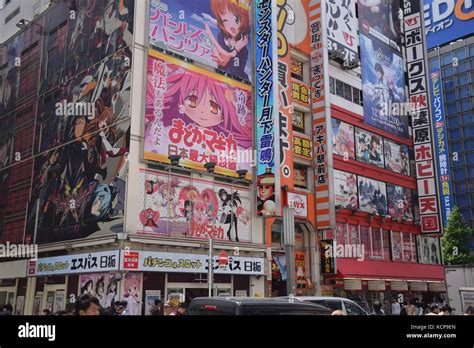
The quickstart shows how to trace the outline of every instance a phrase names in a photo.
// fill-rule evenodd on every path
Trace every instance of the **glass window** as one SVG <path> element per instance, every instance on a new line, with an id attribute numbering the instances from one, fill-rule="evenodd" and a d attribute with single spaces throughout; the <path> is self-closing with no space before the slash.
<path id="1" fill-rule="evenodd" d="M 448 131 L 450 140 L 452 141 L 455 140 L 459 140 L 461 137 L 461 133 L 459 128 L 457 129 L 452 129 Z"/>
<path id="2" fill-rule="evenodd" d="M 459 126 L 459 118 L 456 116 L 452 116 L 454 117 L 448 117 L 448 127 L 452 127 L 451 128 Z"/>
<path id="3" fill-rule="evenodd" d="M 452 162 L 454 167 L 459 166 L 464 165 L 464 157 L 462 153 L 463 152 L 459 153 L 458 152 L 457 160 L 454 160 L 454 157 Z"/>
<path id="4" fill-rule="evenodd" d="M 344 97 L 344 83 L 342 81 L 336 80 L 336 95 L 341 96 L 339 97 Z"/>
<path id="5" fill-rule="evenodd" d="M 474 140 L 472 139 L 468 140 L 465 140 L 464 143 L 464 148 L 467 150 L 465 151 L 474 149 Z"/>
<path id="6" fill-rule="evenodd" d="M 353 225 L 349 224 L 347 225 L 348 239 L 348 243 L 353 244 L 359 244 L 359 240 L 358 227 L 357 225 Z"/>
<path id="7" fill-rule="evenodd" d="M 470 197 L 470 204 L 473 205 L 474 205 L 474 194 L 471 194 Z"/>
<path id="8" fill-rule="evenodd" d="M 471 95 L 470 90 L 469 88 L 463 87 L 462 88 L 458 88 L 459 98 L 460 99 L 469 97 Z"/>
<path id="9" fill-rule="evenodd" d="M 474 178 L 474 166 L 469 166 L 467 169 L 468 174 L 467 174 L 469 178 Z M 473 199 L 474 201 L 474 197 L 473 195 Z"/>
<path id="10" fill-rule="evenodd" d="M 446 112 L 448 115 L 451 114 L 456 114 L 457 112 L 457 104 L 455 103 L 449 103 L 447 104 L 446 105 Z"/>
<path id="11" fill-rule="evenodd" d="M 449 144 L 449 148 L 450 148 L 452 152 L 461 152 L 462 150 L 461 142 L 453 142 Z"/>
<path id="12" fill-rule="evenodd" d="M 471 100 L 469 99 L 464 99 L 460 101 L 460 110 L 461 112 L 465 111 L 469 111 L 471 108 Z"/>
<path id="13" fill-rule="evenodd" d="M 444 89 L 447 90 L 453 89 L 456 85 L 455 84 L 455 79 L 453 78 L 448 78 L 450 79 L 445 79 L 444 82 Z"/>
<path id="14" fill-rule="evenodd" d="M 469 153 L 467 154 L 466 155 L 466 162 L 469 164 L 473 164 L 474 162 L 474 153 Z M 474 149 L 470 149 L 473 150 L 474 150 Z"/>
<path id="15" fill-rule="evenodd" d="M 370 228 L 366 226 L 360 226 L 360 243 L 365 246 L 364 249 L 364 257 L 365 259 L 369 259 L 371 254 L 372 254 L 372 249 L 370 241 Z"/>
<path id="16" fill-rule="evenodd" d="M 381 229 L 377 228 L 371 228 L 371 232 L 372 250 L 372 258 L 375 259 L 382 259 L 382 236 Z"/>
<path id="17" fill-rule="evenodd" d="M 450 91 L 445 93 L 445 98 L 446 102 L 452 102 L 456 101 L 456 91 L 454 90 Z"/>
<path id="18" fill-rule="evenodd" d="M 359 105 L 360 105 L 360 100 L 359 96 L 360 94 L 360 90 L 356 88 L 353 87 L 352 90 L 353 102 Z"/>
<path id="19" fill-rule="evenodd" d="M 467 207 L 468 205 L 468 200 L 466 195 L 456 195 L 455 199 L 458 207 Z"/>
<path id="20" fill-rule="evenodd" d="M 330 87 L 330 92 L 331 94 L 335 94 L 335 87 L 334 78 L 330 77 L 329 81 Z"/>
<path id="21" fill-rule="evenodd" d="M 462 168 L 457 168 L 453 169 L 454 177 L 455 180 L 464 179 L 465 177 L 464 167 L 460 167 Z"/>
<path id="22" fill-rule="evenodd" d="M 401 261 L 402 259 L 402 254 L 401 237 L 401 233 L 399 232 L 392 231 L 391 235 L 392 255 L 392 260 L 395 261 Z"/>
<path id="23" fill-rule="evenodd" d="M 447 65 L 452 64 L 452 57 L 453 57 L 451 52 L 449 52 L 441 55 L 441 61 L 442 65 Z"/>
<path id="24" fill-rule="evenodd" d="M 458 67 L 456 69 L 457 73 L 463 73 L 468 71 L 469 69 L 468 59 L 458 63 Z"/>
<path id="25" fill-rule="evenodd" d="M 454 56 L 458 58 L 460 60 L 464 59 L 468 56 L 466 54 L 466 50 L 465 46 L 454 51 Z"/>
<path id="26" fill-rule="evenodd" d="M 457 194 L 461 193 L 465 193 L 467 192 L 466 183 L 463 181 L 459 182 L 455 182 L 455 189 Z"/>
<path id="27" fill-rule="evenodd" d="M 444 66 L 442 69 L 442 76 L 445 77 L 449 77 L 454 75 L 454 67 L 451 65 L 447 65 L 449 66 Z"/>
<path id="28" fill-rule="evenodd" d="M 458 86 L 462 86 L 465 85 L 469 83 L 469 76 L 468 74 L 465 74 L 457 76 L 457 82 Z"/>
<path id="29" fill-rule="evenodd" d="M 469 221 L 470 220 L 470 216 L 469 209 L 460 209 L 460 211 L 465 221 Z"/>
<path id="30" fill-rule="evenodd" d="M 438 57 L 434 57 L 429 60 L 430 71 L 431 70 L 439 68 L 439 59 Z"/>
<path id="31" fill-rule="evenodd" d="M 464 137 L 469 137 L 474 136 L 474 127 L 470 126 L 467 126 L 463 127 L 463 133 Z M 468 161 L 469 163 L 469 160 Z"/>
<path id="32" fill-rule="evenodd" d="M 462 123 L 464 124 L 468 124 L 474 122 L 474 113 L 465 113 L 461 115 Z"/>
<path id="33" fill-rule="evenodd" d="M 390 252 L 390 234 L 388 230 L 382 230 L 383 240 L 383 259 L 386 261 L 390 261 L 391 257 Z"/>
<path id="34" fill-rule="evenodd" d="M 337 223 L 336 226 L 336 243 L 339 244 L 344 245 L 345 224 L 343 223 Z"/>
<path id="35" fill-rule="evenodd" d="M 356 316 L 365 315 L 365 314 L 360 308 L 353 304 L 347 301 L 344 301 L 344 303 L 347 313 L 347 315 L 351 316 L 352 315 Z"/>
<path id="36" fill-rule="evenodd" d="M 469 47 L 469 55 L 472 57 L 474 57 L 474 44 L 471 44 Z"/>
<path id="37" fill-rule="evenodd" d="M 344 98 L 347 100 L 352 102 L 352 87 L 350 85 L 346 84 L 344 84 Z"/>

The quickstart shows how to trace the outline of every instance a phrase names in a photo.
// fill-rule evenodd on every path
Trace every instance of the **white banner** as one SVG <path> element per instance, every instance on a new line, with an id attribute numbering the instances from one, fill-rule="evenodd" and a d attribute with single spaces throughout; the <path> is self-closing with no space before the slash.
<path id="1" fill-rule="evenodd" d="M 27 275 L 30 276 L 38 276 L 62 274 L 82 273 L 105 272 L 118 270 L 119 262 L 119 250 L 101 252 L 59 256 L 57 257 L 43 258 L 36 260 L 30 260 L 28 264 Z"/>
<path id="2" fill-rule="evenodd" d="M 139 271 L 185 273 L 208 273 L 208 257 L 204 254 L 195 254 L 173 253 L 146 251 L 130 251 L 122 253 L 120 265 L 123 270 Z M 218 255 L 213 256 L 213 263 L 214 273 L 219 274 L 261 275 L 264 275 L 264 258 L 257 258 L 229 256 L 228 261 L 227 269 L 219 269 Z"/>
<path id="3" fill-rule="evenodd" d="M 408 291 L 408 283 L 405 281 L 391 281 L 390 283 L 390 287 L 392 291 Z"/>

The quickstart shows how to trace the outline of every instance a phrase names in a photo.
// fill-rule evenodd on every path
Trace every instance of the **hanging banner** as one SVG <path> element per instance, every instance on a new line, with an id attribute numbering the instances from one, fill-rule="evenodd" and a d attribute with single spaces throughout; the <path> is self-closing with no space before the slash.
<path id="1" fill-rule="evenodd" d="M 251 87 L 223 76 L 192 65 L 172 57 L 151 50 L 148 59 L 144 144 L 144 159 L 154 161 L 169 163 L 168 155 L 181 155 L 181 165 L 198 170 L 204 170 L 204 164 L 210 162 L 216 163 L 215 173 L 237 177 L 236 170 L 248 170 L 247 179 L 251 179 L 252 132 L 251 107 Z"/>
<path id="2" fill-rule="evenodd" d="M 329 46 L 328 49 L 329 53 L 343 61 L 343 66 L 354 66 L 358 60 L 358 39 L 356 9 L 356 0 L 334 0 L 330 1 L 327 1 L 326 13 L 328 24 L 327 28 L 328 42 Z"/>
<path id="3" fill-rule="evenodd" d="M 322 274 L 337 274 L 336 265 L 336 259 L 335 254 L 336 250 L 335 245 L 333 239 L 324 239 L 320 241 L 321 260 Z"/>
<path id="4" fill-rule="evenodd" d="M 255 47 L 256 57 L 256 93 L 255 97 L 256 115 L 257 177 L 257 216 L 270 216 L 279 215 L 281 206 L 280 200 L 281 194 L 280 173 L 276 166 L 280 163 L 279 134 L 276 110 L 274 103 L 274 98 L 276 91 L 274 84 L 274 76 L 277 76 L 274 58 L 276 49 L 276 34 L 272 25 L 275 21 L 275 14 L 272 15 L 272 0 L 258 0 L 256 6 L 256 43 Z"/>
<path id="5" fill-rule="evenodd" d="M 429 110 L 429 101 L 427 67 L 425 56 L 425 39 L 422 25 L 421 0 L 404 0 L 404 23 L 409 94 L 411 107 L 416 172 L 419 200 L 419 204 L 422 233 L 437 233 L 442 232 L 438 207 L 439 205 L 435 171 L 436 165 L 433 148 L 432 122 Z"/>
<path id="6" fill-rule="evenodd" d="M 250 14 L 250 0 L 234 0 L 230 1 L 214 0 L 202 0 L 197 3 L 187 0 L 151 0 L 149 11 L 149 44 L 168 50 L 173 51 L 181 55 L 218 69 L 233 76 L 247 81 L 251 81 L 251 61 L 250 56 L 252 40 Z"/>
<path id="7" fill-rule="evenodd" d="M 273 9 L 277 14 L 277 21 L 275 22 L 277 30 L 278 72 L 277 70 L 278 82 L 279 135 L 280 159 L 280 185 L 287 186 L 289 190 L 294 188 L 293 171 L 293 140 L 292 117 L 293 105 L 291 75 L 291 67 L 290 38 L 287 33 L 291 28 L 287 27 L 296 20 L 295 16 L 294 11 L 290 5 L 291 1 L 285 0 L 276 0 L 276 8 Z"/>
<path id="8" fill-rule="evenodd" d="M 430 75 L 431 104 L 432 108 L 434 128 L 434 148 L 437 160 L 438 180 L 442 222 L 444 228 L 454 206 L 453 191 L 451 180 L 450 155 L 448 148 L 448 141 L 447 136 L 446 121 L 443 104 L 443 94 L 441 80 L 441 74 L 439 69 L 432 69 Z"/>
<path id="9" fill-rule="evenodd" d="M 326 96 L 325 91 L 329 91 L 329 77 L 328 66 L 327 37 L 325 21 L 325 1 L 317 0 L 310 0 L 309 5 L 310 21 L 311 43 L 311 91 L 313 126 L 313 143 L 315 174 L 315 196 L 316 214 L 317 218 L 316 225 L 317 229 L 335 229 L 335 208 L 334 204 L 330 204 L 330 199 L 333 195 L 333 186 L 332 141 L 328 141 L 328 127 L 331 127 L 331 117 L 329 100 Z"/>

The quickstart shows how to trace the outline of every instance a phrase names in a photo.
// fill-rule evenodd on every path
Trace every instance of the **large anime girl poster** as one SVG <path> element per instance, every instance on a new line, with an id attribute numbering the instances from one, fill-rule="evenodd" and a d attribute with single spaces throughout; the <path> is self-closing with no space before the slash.
<path id="1" fill-rule="evenodd" d="M 168 163 L 168 155 L 181 155 L 181 165 L 200 170 L 204 170 L 204 164 L 210 162 L 216 163 L 215 173 L 236 176 L 236 170 L 251 170 L 252 127 L 251 110 L 251 87 L 228 78 L 191 65 L 177 59 L 152 51 L 148 58 L 147 96 L 146 101 L 144 159 Z M 251 178 L 249 173 L 246 178 Z"/>
<path id="2" fill-rule="evenodd" d="M 156 236 L 181 238 L 204 239 L 212 238 L 218 240 L 225 240 L 245 242 L 251 241 L 251 228 L 250 217 L 251 195 L 249 190 L 244 188 L 220 183 L 215 183 L 174 174 L 171 176 L 161 173 L 143 169 L 140 174 L 139 189 L 139 201 L 142 205 L 141 210 L 136 222 L 138 233 Z"/>
<path id="3" fill-rule="evenodd" d="M 81 274 L 79 278 L 79 291 L 78 295 L 81 296 L 85 294 L 89 294 L 94 296 L 98 298 L 101 306 L 104 308 L 107 308 L 113 305 L 113 304 L 118 298 L 117 291 L 118 293 L 118 282 L 114 277 L 114 273 L 93 273 L 91 274 Z"/>
<path id="4" fill-rule="evenodd" d="M 152 45 L 172 51 L 220 70 L 232 76 L 247 81 L 251 81 L 251 61 L 250 57 L 251 43 L 250 0 L 202 0 L 197 3 L 187 0 L 151 0 L 149 11 L 149 40 Z"/>

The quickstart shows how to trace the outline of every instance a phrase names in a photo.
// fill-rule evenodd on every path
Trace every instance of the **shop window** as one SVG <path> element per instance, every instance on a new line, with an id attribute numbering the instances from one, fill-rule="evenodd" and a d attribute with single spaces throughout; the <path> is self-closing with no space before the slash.
<path id="1" fill-rule="evenodd" d="M 391 234 L 392 257 L 393 262 L 394 261 L 401 261 L 402 259 L 402 247 L 401 234 L 400 232 L 392 231 Z"/>
<path id="2" fill-rule="evenodd" d="M 402 257 L 404 262 L 416 262 L 416 257 L 415 244 L 413 236 L 411 233 L 405 233 L 402 233 L 402 241 L 403 257 Z"/>
<path id="3" fill-rule="evenodd" d="M 371 257 L 374 259 L 382 259 L 383 257 L 382 237 L 382 233 L 381 229 L 377 228 L 371 228 L 371 236 L 372 252 Z"/>
<path id="4" fill-rule="evenodd" d="M 387 230 L 382 230 L 383 244 L 383 260 L 386 261 L 390 261 L 391 257 L 390 248 L 390 232 Z"/>
<path id="5" fill-rule="evenodd" d="M 371 254 L 372 254 L 372 246 L 370 240 L 370 228 L 366 226 L 360 226 L 360 243 L 364 248 L 364 259 L 369 259 Z"/>
<path id="6" fill-rule="evenodd" d="M 344 245 L 345 233 L 345 224 L 341 223 L 337 223 L 339 224 L 336 224 L 335 237 L 336 243 L 342 245 Z"/>
<path id="7" fill-rule="evenodd" d="M 359 244 L 359 239 L 360 241 L 358 230 L 358 226 L 356 225 L 347 224 L 348 239 L 347 240 L 349 243 L 354 245 Z"/>

